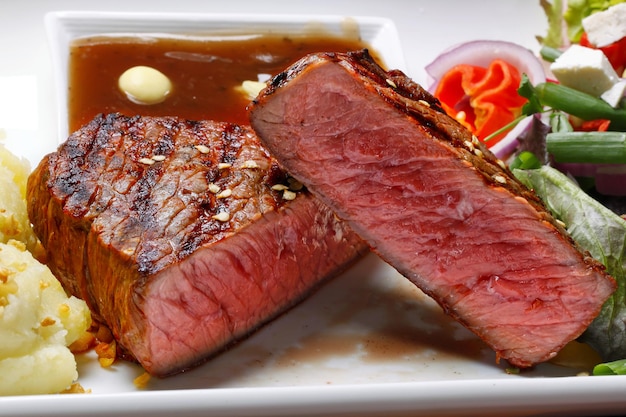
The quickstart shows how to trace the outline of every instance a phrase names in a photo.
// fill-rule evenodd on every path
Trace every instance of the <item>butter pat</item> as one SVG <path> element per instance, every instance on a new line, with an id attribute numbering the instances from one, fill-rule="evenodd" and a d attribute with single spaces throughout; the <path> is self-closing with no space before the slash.
<path id="1" fill-rule="evenodd" d="M 619 40 L 626 36 L 626 3 L 621 3 L 610 7 L 604 11 L 595 13 L 587 17 L 582 20 L 582 25 L 591 44 L 597 47 L 603 47 Z"/>
<path id="2" fill-rule="evenodd" d="M 551 64 L 550 69 L 559 82 L 564 85 L 586 93 L 598 98 L 606 91 L 619 81 L 619 77 L 602 51 L 573 44 Z"/>

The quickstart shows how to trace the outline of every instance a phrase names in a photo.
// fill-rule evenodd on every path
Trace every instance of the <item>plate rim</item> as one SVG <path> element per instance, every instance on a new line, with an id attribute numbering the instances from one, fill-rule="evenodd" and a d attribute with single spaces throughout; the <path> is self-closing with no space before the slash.
<path id="1" fill-rule="evenodd" d="M 392 415 L 396 413 L 421 412 L 453 413 L 457 416 L 474 415 L 478 412 L 483 416 L 502 415 L 502 409 L 510 410 L 512 415 L 525 415 L 532 412 L 576 413 L 591 412 L 595 415 L 604 412 L 615 412 L 615 407 L 626 407 L 626 399 L 623 395 L 623 389 L 614 379 L 625 380 L 625 376 L 572 376 L 568 377 L 537 379 L 532 378 L 426 381 L 416 382 L 306 386 L 226 388 L 167 390 L 110 394 L 38 395 L 32 396 L 0 397 L 0 404 L 4 411 L 15 417 L 37 416 L 46 411 L 57 410 L 66 416 L 80 416 L 87 412 L 93 417 L 109 415 L 165 415 L 200 412 L 205 416 L 256 416 L 271 415 L 276 417 L 297 415 L 325 415 L 345 412 Z M 459 401 L 450 401 L 451 391 Z M 28 400 L 30 406 L 26 410 L 23 400 Z M 142 407 L 132 407 L 140 402 Z"/>

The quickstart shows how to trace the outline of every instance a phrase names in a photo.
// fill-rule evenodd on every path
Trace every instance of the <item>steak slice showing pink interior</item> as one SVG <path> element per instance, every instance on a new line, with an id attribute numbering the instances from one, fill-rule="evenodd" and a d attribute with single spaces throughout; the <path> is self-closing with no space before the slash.
<path id="1" fill-rule="evenodd" d="M 68 138 L 55 153 L 46 156 L 30 177 L 28 186 L 29 216 L 46 250 L 50 268 L 70 292 L 86 300 L 97 319 L 109 326 L 118 342 L 151 374 L 159 376 L 174 374 L 206 360 L 296 304 L 326 279 L 342 271 L 367 250 L 367 245 L 314 196 L 304 190 L 288 191 L 289 180 L 249 127 L 207 121 L 194 122 L 171 118 L 131 117 L 114 114 L 98 117 Z"/>
<path id="2" fill-rule="evenodd" d="M 501 357 L 518 367 L 528 367 L 551 358 L 568 342 L 580 335 L 599 312 L 603 303 L 615 289 L 614 279 L 604 272 L 603 266 L 581 251 L 533 193 L 524 187 L 472 134 L 443 112 L 436 99 L 398 70 L 385 72 L 365 51 L 346 54 L 325 53 L 307 56 L 274 78 L 249 107 L 251 124 L 263 142 L 287 172 L 303 183 L 343 219 L 384 259 L 438 302 L 445 311 L 479 336 Z"/>

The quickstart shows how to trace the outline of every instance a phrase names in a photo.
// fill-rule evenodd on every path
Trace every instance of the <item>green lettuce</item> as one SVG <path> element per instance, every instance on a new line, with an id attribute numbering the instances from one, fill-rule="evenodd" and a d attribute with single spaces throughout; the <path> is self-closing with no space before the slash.
<path id="1" fill-rule="evenodd" d="M 548 21 L 548 27 L 546 35 L 539 38 L 540 43 L 545 46 L 556 48 L 564 46 L 570 43 L 578 43 L 584 30 L 582 26 L 582 20 L 586 17 L 594 13 L 605 10 L 616 4 L 626 2 L 626 0 L 567 0 L 567 9 L 564 10 L 564 3 L 560 0 L 554 0 L 550 2 L 547 0 L 540 0 L 540 4 L 543 9 Z"/>
<path id="2" fill-rule="evenodd" d="M 534 190 L 554 216 L 565 223 L 568 232 L 578 244 L 606 267 L 608 273 L 616 279 L 618 286 L 613 295 L 605 302 L 599 315 L 591 324 L 581 337 L 581 341 L 585 342 L 594 348 L 602 357 L 604 361 L 614 361 L 626 359 L 626 220 L 616 214 L 585 193 L 568 177 L 559 171 L 549 166 L 543 166 L 537 169 L 525 170 L 517 169 L 513 170 L 515 176 L 528 187 Z M 612 368 L 599 368 L 598 372 L 614 369 L 626 371 L 626 367 L 617 365 Z"/>
<path id="3" fill-rule="evenodd" d="M 563 37 L 563 30 L 565 22 L 563 20 L 563 6 L 561 0 L 554 0 L 552 3 L 547 0 L 540 0 L 540 4 L 544 11 L 548 22 L 548 26 L 546 35 L 542 37 L 538 37 L 539 42 L 543 45 L 553 48 L 559 48 L 564 44 Z"/>

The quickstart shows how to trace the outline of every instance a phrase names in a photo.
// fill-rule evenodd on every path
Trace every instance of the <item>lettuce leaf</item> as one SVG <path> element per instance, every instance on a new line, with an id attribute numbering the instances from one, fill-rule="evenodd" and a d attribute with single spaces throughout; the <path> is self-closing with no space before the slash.
<path id="1" fill-rule="evenodd" d="M 582 24 L 582 20 L 586 17 L 594 13 L 605 10 L 616 4 L 626 2 L 626 0 L 567 0 L 567 9 L 564 9 L 562 0 L 554 0 L 550 2 L 547 0 L 540 0 L 540 4 L 543 9 L 548 21 L 548 27 L 546 36 L 538 38 L 541 44 L 553 48 L 558 48 L 566 46 L 570 43 L 579 43 L 581 36 L 584 31 Z"/>
<path id="2" fill-rule="evenodd" d="M 564 13 L 563 18 L 567 25 L 567 33 L 568 37 L 571 42 L 578 43 L 584 30 L 582 26 L 582 20 L 591 14 L 593 5 L 599 3 L 605 3 L 601 0 L 569 0 L 567 9 Z"/>
<path id="3" fill-rule="evenodd" d="M 563 20 L 563 6 L 561 0 L 553 0 L 552 3 L 547 0 L 540 0 L 540 4 L 544 11 L 548 22 L 548 27 L 546 35 L 542 37 L 537 38 L 542 45 L 554 48 L 559 48 L 564 45 L 563 34 L 564 21 Z"/>
<path id="4" fill-rule="evenodd" d="M 608 272 L 616 279 L 618 286 L 613 295 L 605 302 L 600 313 L 580 338 L 594 348 L 602 357 L 604 361 L 614 361 L 626 359 L 626 220 L 616 214 L 585 193 L 568 177 L 559 171 L 549 166 L 543 166 L 533 170 L 513 170 L 514 175 L 523 183 L 534 190 L 554 216 L 565 223 L 568 232 L 583 250 L 587 250 L 592 256 L 606 266 Z"/>

